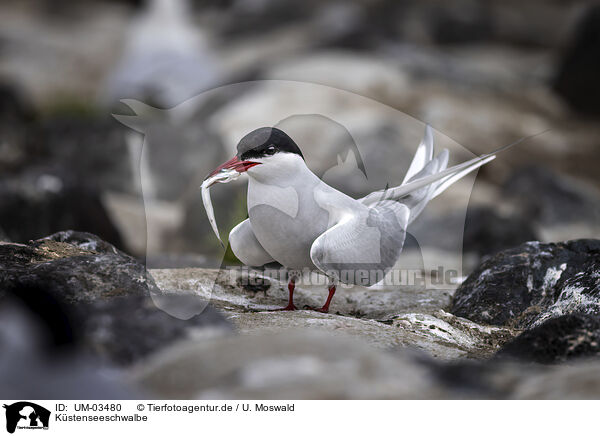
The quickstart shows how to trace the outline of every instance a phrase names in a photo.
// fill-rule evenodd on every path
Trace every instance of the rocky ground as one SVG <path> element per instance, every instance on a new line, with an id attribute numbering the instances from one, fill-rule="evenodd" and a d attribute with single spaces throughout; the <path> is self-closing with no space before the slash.
<path id="1" fill-rule="evenodd" d="M 470 356 L 489 357 L 498 345 L 515 334 L 513 330 L 506 328 L 481 326 L 446 312 L 451 299 L 451 291 L 435 290 L 416 290 L 408 288 L 403 292 L 384 290 L 375 291 L 359 287 L 339 290 L 327 315 L 309 310 L 300 310 L 292 312 L 274 310 L 285 305 L 288 293 L 287 284 L 270 279 L 260 285 L 240 285 L 241 272 L 219 274 L 218 270 L 188 269 L 150 270 L 159 288 L 167 290 L 175 289 L 193 293 L 211 301 L 211 305 L 220 310 L 241 334 L 254 336 L 266 333 L 289 332 L 308 329 L 323 330 L 360 339 L 377 348 L 390 350 L 399 347 L 413 347 L 427 352 L 434 357 L 449 359 Z M 327 291 L 319 286 L 300 287 L 295 291 L 295 304 L 300 308 L 322 306 Z"/>
<path id="2" fill-rule="evenodd" d="M 65 391 L 75 398 L 127 397 L 148 395 L 171 398 L 600 398 L 600 371 L 599 270 L 600 241 L 582 240 L 556 244 L 527 243 L 487 259 L 457 290 L 399 290 L 340 289 L 328 315 L 304 309 L 292 312 L 273 311 L 286 303 L 287 291 L 285 284 L 254 272 L 248 280 L 245 272 L 198 269 L 166 269 L 146 271 L 142 264 L 92 234 L 62 232 L 27 244 L 0 243 L 1 281 L 0 310 L 3 314 L 0 340 L 7 351 L 0 360 L 7 392 L 18 388 L 7 381 L 24 371 L 36 370 L 27 387 L 34 392 L 37 378 L 52 376 L 66 379 L 71 372 L 84 374 L 88 381 Z M 325 294 L 319 287 L 298 287 L 296 306 L 319 305 Z M 22 367 L 14 363 L 26 357 L 26 364 Z M 43 395 L 55 395 L 50 385 Z"/>

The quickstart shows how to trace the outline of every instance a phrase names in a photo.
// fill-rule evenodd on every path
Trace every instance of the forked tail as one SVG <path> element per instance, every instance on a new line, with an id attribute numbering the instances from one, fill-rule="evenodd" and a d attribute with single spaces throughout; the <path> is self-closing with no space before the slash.
<path id="1" fill-rule="evenodd" d="M 447 168 L 448 158 L 448 150 L 444 148 L 434 159 L 433 154 L 433 136 L 431 127 L 427 124 L 424 135 L 402 184 L 403 185 L 374 192 L 360 199 L 361 203 L 371 206 L 383 200 L 394 200 L 407 205 L 410 210 L 409 223 L 413 221 L 423 210 L 427 203 L 442 193 L 451 185 L 478 168 L 494 159 L 497 154 L 527 139 L 541 134 L 545 131 L 519 139 L 490 153 L 482 155 L 463 163 Z"/>

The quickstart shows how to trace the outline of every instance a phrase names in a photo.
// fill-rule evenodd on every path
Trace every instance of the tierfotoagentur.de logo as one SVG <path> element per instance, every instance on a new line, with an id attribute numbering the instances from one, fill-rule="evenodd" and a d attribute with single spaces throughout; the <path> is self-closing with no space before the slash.
<path id="1" fill-rule="evenodd" d="M 10 433 L 14 433 L 16 429 L 20 430 L 24 429 L 28 430 L 41 429 L 48 430 L 49 422 L 51 412 L 45 408 L 32 402 L 21 401 L 8 405 L 2 405 L 5 409 L 6 423 L 6 430 Z"/>

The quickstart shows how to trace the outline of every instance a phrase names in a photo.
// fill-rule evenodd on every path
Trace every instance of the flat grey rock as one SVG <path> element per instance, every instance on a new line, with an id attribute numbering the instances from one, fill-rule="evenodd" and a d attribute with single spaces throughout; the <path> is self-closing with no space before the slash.
<path id="1" fill-rule="evenodd" d="M 443 311 L 449 304 L 451 291 L 408 288 L 404 290 L 369 289 L 361 287 L 341 288 L 336 294 L 328 314 L 308 310 L 286 311 L 275 311 L 287 303 L 287 285 L 270 277 L 259 283 L 240 285 L 244 276 L 238 272 L 220 273 L 216 270 L 194 269 L 150 270 L 159 288 L 183 293 L 188 292 L 208 301 L 223 313 L 240 334 L 257 336 L 266 333 L 306 330 L 331 333 L 360 339 L 378 349 L 412 348 L 422 350 L 431 356 L 446 359 L 455 359 L 463 357 L 487 357 L 492 355 L 500 345 L 515 335 L 516 331 L 507 328 L 482 326 Z M 295 303 L 298 308 L 319 307 L 323 304 L 327 291 L 322 286 L 296 286 Z"/>

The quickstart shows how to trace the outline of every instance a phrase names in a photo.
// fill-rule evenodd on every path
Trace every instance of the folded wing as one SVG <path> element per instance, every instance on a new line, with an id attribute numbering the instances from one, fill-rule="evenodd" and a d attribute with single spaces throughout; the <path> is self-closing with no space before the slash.
<path id="1" fill-rule="evenodd" d="M 384 276 L 397 261 L 402 250 L 408 221 L 410 213 L 407 205 L 394 201 L 382 201 L 369 207 L 364 207 L 345 216 L 315 240 L 311 247 L 310 254 L 311 260 L 318 269 L 330 276 L 344 283 L 370 286 L 382 280 Z"/>

